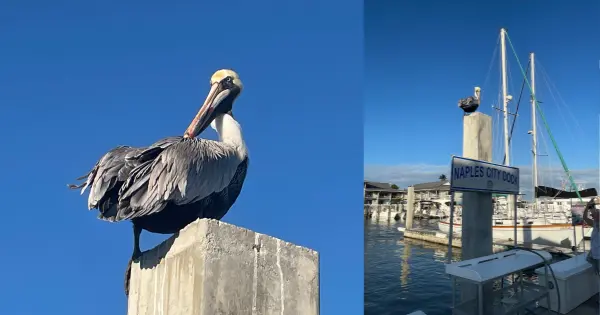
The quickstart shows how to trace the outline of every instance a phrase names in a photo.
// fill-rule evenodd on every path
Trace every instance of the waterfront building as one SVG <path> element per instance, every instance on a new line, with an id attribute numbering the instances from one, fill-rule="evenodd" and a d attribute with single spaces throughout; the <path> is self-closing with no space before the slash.
<path id="1" fill-rule="evenodd" d="M 364 180 L 364 205 L 385 205 L 402 204 L 406 199 L 407 190 L 396 188 L 392 188 L 394 184 L 369 181 Z"/>
<path id="2" fill-rule="evenodd" d="M 413 185 L 415 193 L 415 200 L 417 201 L 421 200 L 444 199 L 449 199 L 450 183 L 448 180 L 437 180 L 439 181 L 417 184 Z"/>

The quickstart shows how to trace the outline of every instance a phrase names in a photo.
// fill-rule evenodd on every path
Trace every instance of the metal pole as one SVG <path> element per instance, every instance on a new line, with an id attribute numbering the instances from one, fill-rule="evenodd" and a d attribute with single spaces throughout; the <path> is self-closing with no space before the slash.
<path id="1" fill-rule="evenodd" d="M 576 235 L 576 226 L 575 217 L 573 214 L 573 209 L 572 211 L 573 202 L 571 198 L 570 200 L 570 215 L 572 220 L 573 234 L 574 240 L 573 245 L 576 252 L 577 249 L 579 244 L 578 244 Z"/>
<path id="2" fill-rule="evenodd" d="M 480 284 L 478 284 L 478 299 L 477 297 L 478 303 L 479 315 L 483 315 L 484 313 L 483 294 L 483 286 L 480 282 Z"/>
<path id="3" fill-rule="evenodd" d="M 576 231 L 576 227 L 577 226 L 573 225 L 573 229 L 574 243 L 575 250 L 577 250 L 579 244 L 577 242 Z"/>
<path id="4" fill-rule="evenodd" d="M 514 209 L 514 243 L 515 249 L 517 246 L 517 208 L 517 196 L 515 193 L 514 198 L 514 205 L 513 203 Z"/>
<path id="5" fill-rule="evenodd" d="M 533 164 L 533 171 L 534 205 L 537 199 L 535 195 L 535 189 L 538 184 L 537 153 L 537 140 L 536 105 L 537 98 L 536 100 L 535 69 L 535 56 L 533 52 L 530 55 L 530 62 L 531 70 L 530 77 L 532 93 L 531 97 L 532 111 L 532 142 Z"/>
<path id="6" fill-rule="evenodd" d="M 503 110 L 504 114 L 503 118 L 504 128 L 504 138 L 505 160 L 505 165 L 510 167 L 511 163 L 510 155 L 509 132 L 509 118 L 508 105 L 509 99 L 507 89 L 507 73 L 506 50 L 506 31 L 503 27 L 500 32 L 501 42 L 501 59 L 502 81 Z M 507 197 L 507 210 L 509 211 L 512 204 L 511 199 L 514 196 L 509 194 Z"/>
<path id="7" fill-rule="evenodd" d="M 505 33 L 506 32 L 503 27 L 501 30 L 501 57 L 502 79 L 503 108 L 504 114 L 504 138 L 505 154 L 506 158 L 505 161 L 505 165 L 510 165 L 509 135 L 508 120 L 508 108 L 507 85 L 507 73 L 506 56 Z"/>
<path id="8" fill-rule="evenodd" d="M 449 222 L 448 243 L 448 255 L 447 262 L 449 265 L 452 261 L 452 252 L 453 230 L 454 208 L 455 193 L 451 189 L 450 194 L 450 211 Z"/>
<path id="9" fill-rule="evenodd" d="M 584 253 L 586 249 L 585 242 L 585 231 L 584 226 L 585 228 L 585 222 L 582 222 L 582 241 L 583 247 L 583 251 Z"/>

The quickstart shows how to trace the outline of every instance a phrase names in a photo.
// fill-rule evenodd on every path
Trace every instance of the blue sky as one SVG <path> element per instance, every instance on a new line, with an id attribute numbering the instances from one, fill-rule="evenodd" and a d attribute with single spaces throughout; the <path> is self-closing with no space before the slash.
<path id="1" fill-rule="evenodd" d="M 398 182 L 404 185 L 437 180 L 438 174 L 449 168 L 450 154 L 462 154 L 462 112 L 457 106 L 458 99 L 472 95 L 474 86 L 481 86 L 483 102 L 479 110 L 495 118 L 499 114 L 490 107 L 497 102 L 500 84 L 499 49 L 492 60 L 501 27 L 506 28 L 523 66 L 526 67 L 529 51 L 536 52 L 537 94 L 551 129 L 570 168 L 582 171 L 576 178 L 597 186 L 598 146 L 600 99 L 600 49 L 598 16 L 600 5 L 597 1 L 587 0 L 575 3 L 557 1 L 548 6 L 546 1 L 494 1 L 484 4 L 480 1 L 445 2 L 428 0 L 408 2 L 373 0 L 365 4 L 365 106 L 364 159 L 366 176 L 380 180 Z M 531 109 L 528 90 L 524 90 L 513 138 L 512 165 L 531 166 L 531 137 L 526 134 L 531 127 Z M 522 81 L 516 58 L 508 46 L 509 92 L 515 98 L 510 108 L 514 113 Z M 547 134 L 539 124 L 539 153 L 551 155 L 539 158 L 540 165 L 549 169 L 560 166 Z M 495 141 L 494 159 L 502 159 L 501 137 Z M 501 136 L 498 124 L 492 131 Z"/>
<path id="2" fill-rule="evenodd" d="M 0 39 L 3 61 L 0 72 L 3 148 L 0 163 L 4 168 L 0 189 L 4 194 L 0 218 L 3 249 L 0 314 L 123 314 L 127 303 L 123 293 L 123 275 L 133 247 L 130 223 L 112 224 L 97 220 L 94 213 L 86 211 L 86 198 L 65 186 L 88 171 L 106 151 L 120 144 L 145 146 L 162 137 L 182 134 L 207 94 L 210 75 L 219 68 L 231 67 L 238 71 L 246 87 L 233 109 L 243 128 L 250 154 L 250 168 L 242 194 L 224 221 L 318 250 L 321 254 L 321 314 L 363 314 L 363 237 L 361 223 L 362 174 L 362 1 L 303 1 L 235 1 L 220 5 L 215 2 L 184 1 L 174 5 L 159 5 L 147 2 L 5 1 L 0 6 Z M 164 237 L 142 233 L 142 250 L 155 246 Z M 203 136 L 216 138 L 212 129 Z"/>

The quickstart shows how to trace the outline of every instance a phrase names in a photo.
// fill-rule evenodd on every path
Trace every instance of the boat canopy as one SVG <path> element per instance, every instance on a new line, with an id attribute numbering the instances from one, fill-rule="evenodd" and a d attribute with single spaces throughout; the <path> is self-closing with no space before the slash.
<path id="1" fill-rule="evenodd" d="M 566 199 L 574 199 L 578 198 L 577 191 L 565 191 L 558 189 L 546 186 L 537 186 L 535 189 L 535 194 L 536 198 L 542 197 L 546 197 Z M 588 189 L 580 190 L 579 195 L 583 198 L 590 197 L 594 197 L 598 195 L 596 188 L 590 188 Z"/>

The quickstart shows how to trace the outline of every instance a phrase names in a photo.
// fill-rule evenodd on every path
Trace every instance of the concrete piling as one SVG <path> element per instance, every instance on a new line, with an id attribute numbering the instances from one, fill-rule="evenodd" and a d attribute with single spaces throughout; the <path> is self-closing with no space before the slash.
<path id="1" fill-rule="evenodd" d="M 254 315 L 260 314 L 271 315 L 289 315 L 293 314 L 312 315 L 319 315 L 319 257 L 316 251 L 216 220 L 202 219 L 192 223 L 177 234 L 147 252 L 136 262 L 132 265 L 128 306 L 128 315 L 158 314 L 165 315 L 227 314 Z"/>
<path id="2" fill-rule="evenodd" d="M 406 219 L 405 226 L 408 230 L 409 229 L 413 228 L 414 208 L 414 203 L 415 199 L 414 188 L 413 186 L 409 186 L 407 190 L 408 197 L 407 200 L 407 206 Z"/>
<path id="3" fill-rule="evenodd" d="M 493 206 L 491 193 L 471 192 L 463 192 L 462 199 L 463 208 L 462 213 L 462 233 L 461 238 L 462 244 L 462 260 L 466 260 L 493 254 L 493 235 L 492 226 Z M 463 157 L 490 162 L 492 161 L 492 120 L 490 116 L 477 112 L 464 117 L 463 142 Z M 467 285 L 465 284 L 461 286 L 461 295 L 463 300 L 474 298 L 478 295 L 475 285 Z M 485 289 L 491 291 L 491 287 Z"/>

